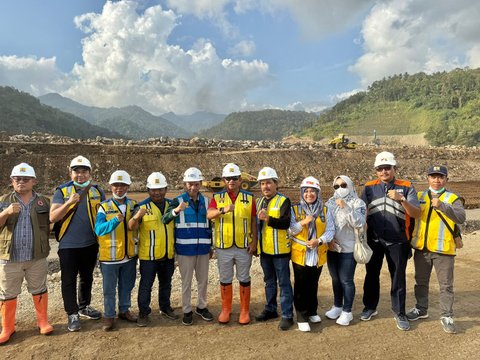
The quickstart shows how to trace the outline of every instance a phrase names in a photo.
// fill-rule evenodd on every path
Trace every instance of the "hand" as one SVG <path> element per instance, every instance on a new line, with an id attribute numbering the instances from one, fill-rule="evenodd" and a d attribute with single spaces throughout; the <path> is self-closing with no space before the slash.
<path id="1" fill-rule="evenodd" d="M 224 213 L 233 212 L 235 208 L 235 205 L 233 204 L 228 205 L 230 206 L 224 207 Z"/>
<path id="2" fill-rule="evenodd" d="M 306 241 L 306 244 L 308 248 L 313 249 L 317 248 L 319 244 L 319 240 L 317 239 L 312 239 L 314 240 L 310 240 Z"/>
<path id="3" fill-rule="evenodd" d="M 20 203 L 12 203 L 6 208 L 6 212 L 9 216 L 20 213 L 21 207 Z"/>
<path id="4" fill-rule="evenodd" d="M 268 215 L 265 209 L 263 209 L 258 212 L 258 216 L 259 220 L 266 221 L 268 220 Z"/>
<path id="5" fill-rule="evenodd" d="M 439 196 L 435 196 L 435 198 L 432 193 L 431 206 L 437 209 L 440 208 L 442 201 L 437 197 Z"/>
<path id="6" fill-rule="evenodd" d="M 301 225 L 304 226 L 308 225 L 309 223 L 313 221 L 313 216 L 309 215 L 307 216 L 302 220 L 300 222 Z"/>
<path id="7" fill-rule="evenodd" d="M 144 215 L 148 213 L 147 209 L 143 208 L 139 208 L 139 211 L 138 209 L 136 216 L 135 214 L 135 219 L 138 220 L 140 220 Z"/>
<path id="8" fill-rule="evenodd" d="M 184 201 L 182 201 L 175 209 L 175 213 L 179 214 L 178 213 L 185 210 L 188 205 L 188 203 Z"/>
<path id="9" fill-rule="evenodd" d="M 66 203 L 69 205 L 72 205 L 78 203 L 80 200 L 80 195 L 78 193 L 74 193 L 67 201 Z"/>
<path id="10" fill-rule="evenodd" d="M 402 199 L 403 195 L 398 192 L 399 191 L 393 190 L 388 190 L 387 195 L 390 199 L 397 201 L 400 201 Z"/>
<path id="11" fill-rule="evenodd" d="M 336 203 L 338 207 L 343 209 L 344 208 L 346 204 L 344 200 L 339 198 L 340 199 L 336 199 Z"/>
<path id="12" fill-rule="evenodd" d="M 257 251 L 257 244 L 253 242 L 248 245 L 247 250 L 250 255 L 258 256 Z"/>
<path id="13" fill-rule="evenodd" d="M 331 251 L 338 251 L 336 250 L 336 246 L 337 244 L 335 239 L 333 240 L 332 241 L 328 243 L 328 249 Z"/>
<path id="14" fill-rule="evenodd" d="M 123 214 L 117 214 L 116 217 L 117 219 L 120 223 L 124 221 L 125 217 Z"/>

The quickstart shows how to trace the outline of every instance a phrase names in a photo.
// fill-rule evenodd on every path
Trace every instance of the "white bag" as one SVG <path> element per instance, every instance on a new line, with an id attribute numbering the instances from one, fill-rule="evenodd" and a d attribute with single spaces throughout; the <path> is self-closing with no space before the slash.
<path id="1" fill-rule="evenodd" d="M 367 241 L 367 237 L 366 232 L 364 227 L 360 228 L 355 228 L 355 238 L 354 253 L 353 251 L 355 261 L 360 264 L 367 264 L 371 258 L 373 253 L 372 249 L 368 246 Z"/>

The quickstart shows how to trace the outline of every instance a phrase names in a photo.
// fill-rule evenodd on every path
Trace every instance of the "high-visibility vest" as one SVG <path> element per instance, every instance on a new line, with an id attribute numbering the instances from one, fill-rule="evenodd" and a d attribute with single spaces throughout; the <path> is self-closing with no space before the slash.
<path id="1" fill-rule="evenodd" d="M 226 213 L 215 219 L 215 244 L 216 248 L 226 249 L 232 247 L 234 243 L 239 248 L 245 248 L 251 243 L 252 239 L 251 223 L 253 203 L 253 198 L 252 194 L 242 190 L 241 189 L 234 203 L 235 207 L 233 212 Z M 225 208 L 232 204 L 232 201 L 226 190 L 213 195 L 218 209 Z"/>
<path id="2" fill-rule="evenodd" d="M 91 227 L 94 234 L 95 223 L 97 212 L 98 207 L 101 201 L 101 194 L 96 185 L 90 187 L 87 198 L 87 209 Z M 67 201 L 76 191 L 73 181 L 67 183 L 62 185 L 57 188 L 62 192 L 64 201 Z M 71 221 L 75 212 L 72 212 L 66 220 L 62 223 L 58 237 L 58 241 L 60 241 L 68 229 Z M 67 211 L 71 208 L 75 206 L 73 203 Z"/>
<path id="3" fill-rule="evenodd" d="M 261 230 L 259 234 L 260 248 L 260 252 L 265 254 L 274 255 L 289 254 L 291 250 L 291 241 L 287 235 L 287 230 L 280 229 L 276 229 L 270 226 L 265 221 L 261 225 Z M 269 217 L 280 219 L 280 208 L 287 198 L 283 195 L 277 193 L 269 202 L 266 210 Z M 263 202 L 267 200 L 263 197 L 257 200 L 257 211 L 261 211 Z"/>
<path id="4" fill-rule="evenodd" d="M 425 238 L 426 240 L 426 249 L 431 252 L 449 255 L 455 255 L 455 244 L 454 237 L 436 211 L 441 213 L 453 231 L 455 223 L 439 210 L 435 211 L 431 205 L 431 201 L 427 191 L 417 193 L 420 204 L 421 212 L 421 217 L 416 222 L 411 243 L 412 247 L 421 250 L 425 249 Z M 457 194 L 446 191 L 440 195 L 439 200 L 445 203 L 451 204 L 458 199 Z"/>
<path id="5" fill-rule="evenodd" d="M 103 262 L 111 262 L 123 260 L 125 257 L 132 258 L 136 256 L 135 245 L 135 241 L 132 230 L 128 230 L 128 222 L 131 218 L 134 206 L 137 203 L 133 200 L 127 199 L 125 203 L 126 207 L 126 211 L 124 221 L 117 226 L 114 230 L 107 234 L 98 237 L 99 247 L 99 260 Z M 106 221 L 110 221 L 118 215 L 122 213 L 118 206 L 111 198 L 99 204 L 106 216 Z"/>
<path id="6" fill-rule="evenodd" d="M 291 261 L 295 263 L 304 266 L 305 266 L 307 248 L 306 243 L 308 239 L 308 226 L 303 226 L 302 231 L 298 234 L 292 237 Z M 316 233 L 317 239 L 325 232 L 326 226 L 326 217 L 327 209 L 324 205 L 323 212 L 315 219 Z M 318 259 L 317 266 L 321 266 L 324 265 L 327 259 L 327 252 L 328 248 L 327 244 L 323 244 L 317 248 Z M 294 211 L 295 217 L 295 221 L 298 222 L 306 218 L 306 214 L 299 203 L 291 207 Z"/>
<path id="7" fill-rule="evenodd" d="M 170 199 L 165 199 L 165 208 L 162 212 L 150 198 L 138 203 L 139 207 L 147 210 L 147 212 L 142 218 L 142 220 L 139 226 L 139 242 L 138 246 L 139 258 L 141 260 L 156 260 L 165 258 L 174 259 L 174 221 L 163 225 L 162 220 L 163 213 L 171 201 Z"/>

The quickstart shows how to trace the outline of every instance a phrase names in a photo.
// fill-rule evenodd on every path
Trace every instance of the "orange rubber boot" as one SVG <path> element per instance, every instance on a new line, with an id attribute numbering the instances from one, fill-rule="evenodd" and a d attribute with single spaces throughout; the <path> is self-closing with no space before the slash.
<path id="1" fill-rule="evenodd" d="M 17 302 L 17 298 L 9 300 L 0 301 L 0 311 L 2 319 L 2 331 L 0 335 L 0 344 L 4 344 L 4 343 L 8 342 L 11 336 L 15 331 L 15 321 Z"/>
<path id="2" fill-rule="evenodd" d="M 251 286 L 250 285 L 246 286 L 240 285 L 240 310 L 239 323 L 243 325 L 249 324 L 250 322 L 250 316 L 249 312 L 250 304 Z"/>
<path id="3" fill-rule="evenodd" d="M 36 312 L 37 318 L 37 325 L 40 330 L 40 334 L 45 335 L 49 335 L 54 331 L 53 327 L 49 324 L 48 319 L 47 313 L 48 303 L 48 293 L 44 293 L 37 295 L 33 295 L 33 300 Z"/>
<path id="4" fill-rule="evenodd" d="M 218 318 L 219 323 L 224 324 L 228 323 L 230 319 L 230 317 L 232 306 L 232 284 L 229 284 L 225 285 L 221 285 L 222 308 L 220 314 Z"/>

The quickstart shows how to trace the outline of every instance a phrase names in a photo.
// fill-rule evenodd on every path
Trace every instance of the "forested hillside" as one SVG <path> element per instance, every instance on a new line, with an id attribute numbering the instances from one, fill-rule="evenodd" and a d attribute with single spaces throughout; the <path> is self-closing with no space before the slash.
<path id="1" fill-rule="evenodd" d="M 223 122 L 209 129 L 199 132 L 199 136 L 210 138 L 248 140 L 278 140 L 295 133 L 306 127 L 310 127 L 317 119 L 317 115 L 310 113 L 295 111 L 289 111 L 268 109 L 270 110 L 239 112 L 232 113 L 227 116 Z"/>
<path id="2" fill-rule="evenodd" d="M 10 134 L 30 134 L 33 132 L 45 132 L 77 138 L 94 138 L 97 136 L 103 136 L 113 138 L 118 138 L 122 137 L 118 133 L 98 126 L 93 125 L 82 119 L 46 105 L 41 104 L 38 99 L 26 93 L 17 90 L 11 87 L 0 87 L 0 130 L 5 131 Z"/>
<path id="3" fill-rule="evenodd" d="M 337 104 L 331 109 L 322 114 L 312 127 L 305 130 L 301 133 L 317 139 L 331 136 L 339 132 L 362 135 L 371 135 L 375 129 L 379 135 L 394 135 L 426 133 L 426 137 L 430 144 L 437 145 L 457 144 L 470 146 L 478 145 L 480 138 L 480 69 L 457 69 L 450 72 L 444 72 L 427 75 L 425 73 L 396 75 L 373 83 L 365 92 L 360 92 Z"/>

